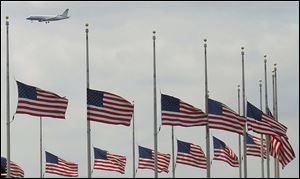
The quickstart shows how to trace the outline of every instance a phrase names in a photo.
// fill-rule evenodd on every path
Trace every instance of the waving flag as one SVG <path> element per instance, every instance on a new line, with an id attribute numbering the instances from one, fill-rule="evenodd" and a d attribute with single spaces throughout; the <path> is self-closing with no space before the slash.
<path id="1" fill-rule="evenodd" d="M 283 168 L 295 158 L 295 154 L 293 149 L 291 145 L 288 140 L 287 136 L 277 137 L 279 136 L 271 136 L 271 141 L 270 145 L 271 145 L 270 149 L 271 153 L 272 156 L 279 159 L 279 161 L 282 165 L 282 169 Z"/>
<path id="2" fill-rule="evenodd" d="M 263 112 L 253 105 L 251 103 L 247 102 L 247 120 L 248 130 L 251 130 L 257 133 L 262 134 L 270 135 L 274 135 L 276 136 L 277 134 L 272 126 L 267 122 L 266 121 L 268 120 L 269 116 L 264 114 Z"/>
<path id="3" fill-rule="evenodd" d="M 261 157 L 261 139 L 257 137 L 251 135 L 247 133 L 246 138 L 246 153 L 247 155 Z M 266 143 L 264 139 L 263 141 L 263 155 L 265 159 L 266 157 Z"/>
<path id="4" fill-rule="evenodd" d="M 65 115 L 68 103 L 68 101 L 65 97 L 61 97 L 51 92 L 45 91 L 36 87 L 30 86 L 23 83 L 17 81 L 18 89 L 18 102 L 16 114 L 26 114 L 34 116 L 43 117 L 47 117 L 60 118 L 65 119 Z"/>
<path id="5" fill-rule="evenodd" d="M 91 121 L 99 122 L 104 123 L 118 125 L 130 126 L 130 122 L 133 114 L 133 105 L 129 102 L 121 97 L 107 92 L 91 90 L 92 89 L 87 89 L 87 119 Z"/>
<path id="6" fill-rule="evenodd" d="M 281 146 L 282 146 L 281 141 L 278 136 L 270 136 L 270 155 L 274 157 L 274 158 L 278 158 L 279 154 L 280 154 L 280 150 Z"/>
<path id="7" fill-rule="evenodd" d="M 47 173 L 70 177 L 77 177 L 78 175 L 78 164 L 70 162 L 68 162 L 48 152 L 46 152 L 46 168 L 45 172 Z"/>
<path id="8" fill-rule="evenodd" d="M 210 99 L 208 99 L 208 127 L 210 128 L 219 129 L 231 132 L 237 133 L 242 135 L 243 133 L 243 129 L 245 125 L 245 119 L 241 117 L 241 116 L 225 105 L 217 101 Z"/>
<path id="9" fill-rule="evenodd" d="M 207 124 L 207 115 L 200 110 L 200 109 L 196 108 L 191 105 L 184 102 L 177 98 L 170 96 L 162 94 L 161 95 L 161 101 L 162 121 L 162 125 L 179 126 L 186 127 L 199 126 L 203 126 Z"/>
<path id="10" fill-rule="evenodd" d="M 238 158 L 234 152 L 222 141 L 218 139 L 215 137 L 213 137 L 214 152 L 214 156 L 213 160 L 219 160 L 224 161 L 233 167 L 239 167 L 239 163 Z"/>
<path id="11" fill-rule="evenodd" d="M 139 146 L 139 163 L 138 168 L 141 169 L 148 169 L 155 170 L 155 162 L 154 164 L 155 153 L 153 150 Z M 159 173 L 164 172 L 168 173 L 168 168 L 170 160 L 170 154 L 166 154 L 160 153 L 158 151 L 158 159 L 157 163 L 158 167 L 158 171 Z"/>
<path id="12" fill-rule="evenodd" d="M 177 156 L 176 163 L 184 164 L 187 165 L 191 166 L 205 169 L 207 168 L 207 164 L 206 160 L 205 155 L 200 146 L 190 143 L 185 142 L 178 140 L 177 141 L 177 146 L 178 144 L 177 151 Z"/>
<path id="13" fill-rule="evenodd" d="M 94 169 L 97 170 L 115 171 L 120 173 L 123 174 L 125 173 L 126 157 L 124 156 L 108 153 L 109 152 L 96 148 L 94 148 L 94 158 L 95 156 L 94 165 Z"/>
<path id="14" fill-rule="evenodd" d="M 10 164 L 11 173 L 10 176 L 12 178 L 24 178 L 24 172 L 22 168 L 17 164 L 15 162 L 11 161 Z M 4 177 L 4 178 L 7 177 L 7 162 L 6 158 L 2 157 L 1 158 L 1 178 Z"/>
<path id="15" fill-rule="evenodd" d="M 274 129 L 274 130 L 276 133 L 282 136 L 285 136 L 287 131 L 287 127 L 282 124 L 274 119 L 274 118 L 269 108 L 267 108 L 267 117 L 263 119 Z"/>

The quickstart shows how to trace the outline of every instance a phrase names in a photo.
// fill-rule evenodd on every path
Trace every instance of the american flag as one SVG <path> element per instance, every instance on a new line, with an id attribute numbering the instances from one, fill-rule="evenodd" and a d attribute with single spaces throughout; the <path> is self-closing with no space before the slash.
<path id="1" fill-rule="evenodd" d="M 261 157 L 261 138 L 253 136 L 247 133 L 246 136 L 246 154 L 250 156 L 254 156 Z M 266 158 L 266 143 L 264 139 L 263 142 L 263 157 Z"/>
<path id="2" fill-rule="evenodd" d="M 161 101 L 162 121 L 162 125 L 180 126 L 185 127 L 199 126 L 203 126 L 207 124 L 207 115 L 199 109 L 194 107 L 191 105 L 184 102 L 179 99 L 172 96 L 161 94 Z"/>
<path id="3" fill-rule="evenodd" d="M 278 136 L 270 136 L 270 155 L 274 157 L 274 158 L 278 158 L 278 156 L 280 152 L 281 145 L 282 145 L 280 140 Z"/>
<path id="4" fill-rule="evenodd" d="M 225 105 L 217 101 L 210 99 L 208 99 L 208 127 L 210 128 L 219 129 L 236 133 L 241 134 L 243 134 L 243 129 L 245 125 L 245 119 L 241 117 L 241 116 Z"/>
<path id="5" fill-rule="evenodd" d="M 288 137 L 286 136 L 279 137 L 277 136 L 271 136 L 271 141 L 270 145 L 271 145 L 270 149 L 271 153 L 272 156 L 279 159 L 279 161 L 282 165 L 282 169 L 283 168 L 295 158 L 295 154 L 293 149 L 291 145 L 288 140 Z"/>
<path id="6" fill-rule="evenodd" d="M 214 156 L 213 160 L 219 160 L 227 162 L 227 163 L 233 167 L 239 167 L 239 163 L 237 155 L 233 152 L 233 150 L 228 147 L 224 142 L 220 140 L 215 137 L 213 137 L 214 152 Z"/>
<path id="7" fill-rule="evenodd" d="M 12 178 L 24 178 L 24 172 L 23 170 L 19 165 L 12 161 L 10 161 L 10 170 L 11 168 L 10 173 L 11 171 L 10 176 Z M 6 158 L 2 157 L 1 158 L 1 178 L 6 178 L 7 176 L 7 162 Z"/>
<path id="8" fill-rule="evenodd" d="M 190 143 L 185 142 L 178 140 L 177 141 L 177 156 L 176 163 L 184 164 L 187 165 L 200 168 L 206 169 L 207 167 L 207 162 L 204 153 L 199 145 L 197 145 Z"/>
<path id="9" fill-rule="evenodd" d="M 253 105 L 251 103 L 247 102 L 247 118 L 248 130 L 251 130 L 257 133 L 269 135 L 285 135 L 286 131 L 283 127 L 282 130 L 274 126 L 280 126 L 277 121 L 273 120 L 270 116 L 263 113 L 263 112 Z"/>
<path id="10" fill-rule="evenodd" d="M 293 149 L 291 145 L 288 140 L 287 136 L 283 136 L 282 138 L 281 136 L 281 143 L 282 143 L 279 157 L 279 161 L 282 165 L 282 169 L 283 168 L 289 163 L 296 157 Z"/>
<path id="11" fill-rule="evenodd" d="M 26 114 L 34 116 L 43 117 L 49 117 L 65 119 L 65 115 L 68 103 L 68 101 L 65 97 L 61 97 L 56 94 L 53 93 L 48 91 L 45 91 L 36 87 L 30 86 L 23 83 L 17 81 L 18 89 L 18 103 L 17 107 L 16 114 Z"/>
<path id="12" fill-rule="evenodd" d="M 46 169 L 45 171 L 46 173 L 55 174 L 62 176 L 73 177 L 77 177 L 78 175 L 78 164 L 66 161 L 48 152 L 46 152 Z"/>
<path id="13" fill-rule="evenodd" d="M 94 165 L 94 169 L 98 170 L 115 171 L 120 173 L 123 174 L 125 173 L 126 157 L 124 156 L 113 154 L 110 153 L 106 151 L 96 148 L 94 148 L 94 158 L 95 156 Z"/>
<path id="14" fill-rule="evenodd" d="M 138 168 L 141 169 L 148 169 L 155 170 L 155 162 L 154 164 L 155 153 L 153 150 L 139 146 L 139 163 Z M 157 163 L 158 167 L 158 171 L 159 173 L 164 172 L 168 173 L 168 168 L 170 160 L 170 154 L 165 154 L 158 152 L 158 159 Z"/>
<path id="15" fill-rule="evenodd" d="M 130 126 L 130 122 L 133 114 L 133 106 L 131 103 L 119 96 L 106 92 L 87 89 L 87 119 L 91 121 L 99 122 L 104 123 L 118 125 Z"/>
<path id="16" fill-rule="evenodd" d="M 287 128 L 286 126 L 282 124 L 274 118 L 269 108 L 267 108 L 267 118 L 265 119 L 267 123 L 271 125 L 272 127 L 276 132 L 278 134 L 282 136 L 286 136 Z"/>

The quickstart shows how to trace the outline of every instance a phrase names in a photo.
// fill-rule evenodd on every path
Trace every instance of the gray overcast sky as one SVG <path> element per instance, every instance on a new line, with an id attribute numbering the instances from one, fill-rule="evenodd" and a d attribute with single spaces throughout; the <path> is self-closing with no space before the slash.
<path id="1" fill-rule="evenodd" d="M 91 88 L 115 93 L 135 103 L 136 137 L 137 145 L 153 148 L 153 106 L 152 31 L 157 30 L 157 59 L 158 91 L 181 98 L 184 101 L 204 110 L 204 58 L 203 39 L 208 38 L 208 80 L 210 96 L 237 110 L 237 85 L 241 83 L 241 46 L 245 46 L 245 62 L 246 98 L 259 107 L 259 90 L 258 81 L 264 77 L 263 64 L 263 55 L 268 54 L 268 86 L 269 106 L 272 107 L 272 88 L 271 73 L 274 63 L 278 63 L 278 94 L 279 120 L 288 127 L 288 135 L 297 157 L 281 172 L 281 177 L 299 177 L 299 2 L 293 2 L 39 2 L 1 2 L 1 156 L 6 156 L 6 84 L 5 71 L 6 53 L 5 16 L 10 16 L 11 103 L 11 114 L 14 114 L 17 103 L 17 86 L 13 79 L 65 96 L 70 99 L 65 120 L 45 118 L 43 123 L 44 137 L 43 148 L 67 160 L 79 163 L 79 177 L 87 177 L 86 146 L 86 122 L 85 23 L 90 23 L 90 78 Z M 11 158 L 24 168 L 26 177 L 39 177 L 39 118 L 26 115 L 17 115 L 11 126 Z M 92 145 L 110 152 L 127 156 L 126 173 L 122 175 L 114 172 L 94 171 L 93 177 L 132 177 L 132 158 L 131 127 L 115 126 L 92 122 Z M 205 150 L 205 127 L 184 128 L 176 127 L 175 138 L 198 144 Z M 26 16 L 37 14 L 60 14 L 67 8 L 69 8 L 70 19 L 47 24 L 27 21 Z M 212 177 L 238 177 L 238 168 L 233 168 L 221 161 L 212 161 Z M 159 134 L 159 152 L 171 153 L 171 128 L 163 126 Z M 178 164 L 176 170 L 177 177 L 206 177 L 206 170 L 186 166 Z M 211 134 L 223 140 L 238 154 L 238 138 L 236 134 L 211 129 Z M 248 177 L 260 177 L 260 158 L 248 157 Z M 138 170 L 137 177 L 153 177 L 153 170 Z M 159 174 L 159 177 L 172 177 L 171 171 L 167 174 Z M 271 163 L 271 176 L 274 176 L 272 158 Z M 44 177 L 57 177 L 47 173 Z M 159 113 L 158 118 L 161 123 Z"/>

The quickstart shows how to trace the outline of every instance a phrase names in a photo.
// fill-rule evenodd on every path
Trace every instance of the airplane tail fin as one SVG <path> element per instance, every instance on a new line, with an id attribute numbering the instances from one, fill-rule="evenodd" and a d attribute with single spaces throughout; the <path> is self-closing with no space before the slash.
<path id="1" fill-rule="evenodd" d="M 67 9 L 63 12 L 62 16 L 67 17 L 69 9 Z"/>

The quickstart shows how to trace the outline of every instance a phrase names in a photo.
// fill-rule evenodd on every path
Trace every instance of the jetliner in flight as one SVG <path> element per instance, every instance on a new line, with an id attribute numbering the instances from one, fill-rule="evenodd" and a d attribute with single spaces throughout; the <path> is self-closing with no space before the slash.
<path id="1" fill-rule="evenodd" d="M 25 19 L 30 20 L 31 20 L 31 22 L 35 20 L 39 21 L 37 22 L 42 22 L 49 23 L 51 21 L 56 21 L 66 19 L 70 17 L 69 15 L 68 17 L 68 13 L 69 9 L 67 9 L 62 13 L 64 14 L 58 15 L 49 15 L 51 16 L 47 15 L 49 16 L 43 15 L 38 15 L 30 16 L 27 18 Z"/>

